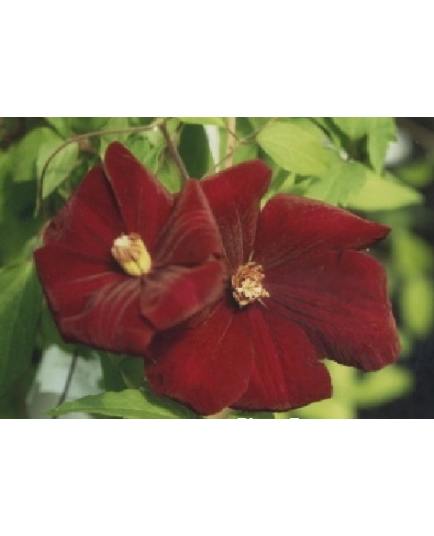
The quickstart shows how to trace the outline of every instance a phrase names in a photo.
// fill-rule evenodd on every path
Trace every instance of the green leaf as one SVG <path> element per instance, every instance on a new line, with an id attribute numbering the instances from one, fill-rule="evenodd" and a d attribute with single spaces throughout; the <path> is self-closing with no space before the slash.
<path id="1" fill-rule="evenodd" d="M 49 414 L 58 416 L 73 412 L 82 412 L 117 417 L 139 419 L 161 419 L 184 418 L 197 418 L 197 416 L 186 408 L 169 400 L 159 398 L 149 392 L 143 392 L 137 389 L 128 389 L 120 392 L 107 392 L 97 395 L 87 396 L 75 401 L 65 403 L 49 412 Z"/>
<path id="2" fill-rule="evenodd" d="M 228 416 L 229 419 L 276 419 L 275 414 L 271 412 L 259 411 L 245 411 L 237 410 L 235 411 L 231 411 Z"/>
<path id="3" fill-rule="evenodd" d="M 16 265 L 0 270 L 0 361 L 0 389 L 14 381 L 27 369 L 30 364 L 35 341 L 36 330 L 41 304 L 41 289 L 35 273 L 32 261 L 27 261 Z"/>
<path id="4" fill-rule="evenodd" d="M 186 125 L 182 128 L 179 145 L 179 153 L 190 177 L 200 179 L 207 171 L 211 165 L 212 159 L 210 152 L 208 140 L 204 127 L 201 125 Z"/>
<path id="5" fill-rule="evenodd" d="M 103 158 L 108 145 L 114 141 L 118 141 L 126 145 L 126 141 L 132 133 L 126 132 L 125 133 L 107 134 L 103 135 L 99 138 L 100 142 L 99 155 Z M 112 118 L 99 118 L 105 120 L 104 124 L 97 128 L 92 129 L 94 130 L 107 130 L 125 129 L 130 127 L 129 118 L 119 117 Z"/>
<path id="6" fill-rule="evenodd" d="M 374 169 L 377 173 L 381 173 L 389 144 L 392 141 L 396 140 L 396 127 L 394 119 L 395 118 L 381 117 L 379 118 L 369 118 L 370 120 L 368 135 L 368 146 L 367 144 L 369 159 Z"/>
<path id="7" fill-rule="evenodd" d="M 353 162 L 347 163 L 338 158 L 323 177 L 314 179 L 307 188 L 305 195 L 306 197 L 326 202 L 333 205 L 346 206 L 347 200 L 351 194 L 358 191 L 363 185 L 366 178 L 367 169 L 360 164 Z"/>
<path id="8" fill-rule="evenodd" d="M 333 122 L 349 139 L 353 140 L 357 140 L 368 134 L 370 130 L 371 126 L 371 120 L 377 118 L 361 117 L 334 117 L 331 118 Z"/>
<path id="9" fill-rule="evenodd" d="M 68 138 L 70 131 L 70 123 L 73 118 L 53 117 L 46 117 L 45 119 L 57 132 L 60 136 L 64 139 Z"/>
<path id="10" fill-rule="evenodd" d="M 304 175 L 322 175 L 328 171 L 330 162 L 330 157 L 329 152 L 321 143 L 317 135 L 296 124 L 279 122 L 275 122 L 265 127 L 258 135 L 257 139 L 260 146 L 272 159 L 283 168 L 294 173 Z"/>
<path id="11" fill-rule="evenodd" d="M 417 235 L 404 228 L 395 228 L 391 236 L 392 239 L 394 264 L 402 275 L 407 278 L 413 278 L 433 271 L 434 267 L 434 252 L 430 243 L 427 242 Z"/>
<path id="12" fill-rule="evenodd" d="M 60 185 L 65 181 L 78 163 L 78 146 L 75 141 L 62 148 L 50 162 L 45 173 L 43 187 L 43 199 L 48 196 Z M 61 138 L 56 136 L 56 138 L 44 143 L 40 148 L 38 155 L 36 164 L 39 181 L 41 178 L 42 172 L 48 159 L 53 153 L 57 149 L 62 145 L 63 141 Z"/>
<path id="13" fill-rule="evenodd" d="M 366 168 L 365 178 L 362 186 L 356 191 L 350 193 L 347 199 L 347 206 L 353 209 L 366 210 L 366 211 L 375 210 L 388 210 L 421 203 L 424 197 L 418 192 L 410 187 L 403 184 L 397 179 L 390 175 L 386 177 L 380 176 Z"/>
<path id="14" fill-rule="evenodd" d="M 42 146 L 50 143 L 56 147 L 62 143 L 62 140 L 52 129 L 45 127 L 35 129 L 30 132 L 14 147 L 12 156 L 13 176 L 14 182 L 23 182 L 37 179 L 36 164 Z"/>
<path id="15" fill-rule="evenodd" d="M 225 125 L 224 118 L 210 117 L 179 117 L 178 119 L 185 123 L 191 124 L 202 125 L 215 125 L 220 127 L 224 127 Z"/>
<path id="16" fill-rule="evenodd" d="M 139 134 L 129 139 L 126 145 L 128 148 L 141 163 L 154 174 L 158 172 L 161 154 L 165 147 L 163 141 L 159 144 L 155 146 L 148 140 L 149 136 L 146 134 Z"/>
<path id="17" fill-rule="evenodd" d="M 359 407 L 367 407 L 389 402 L 394 399 L 405 394 L 410 391 L 413 385 L 413 381 L 411 373 L 397 366 L 391 366 L 378 371 L 370 373 L 365 373 L 363 379 L 352 385 L 352 395 L 355 402 Z"/>
<path id="18" fill-rule="evenodd" d="M 430 279 L 423 277 L 419 277 L 408 280 L 401 290 L 401 311 L 403 324 L 414 335 L 418 337 L 425 337 L 432 331 L 434 324 L 434 286 Z"/>

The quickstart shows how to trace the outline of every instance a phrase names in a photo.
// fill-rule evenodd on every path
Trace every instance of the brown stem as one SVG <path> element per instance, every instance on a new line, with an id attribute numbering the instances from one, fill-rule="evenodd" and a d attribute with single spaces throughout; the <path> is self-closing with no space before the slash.
<path id="1" fill-rule="evenodd" d="M 174 160 L 180 172 L 182 179 L 183 185 L 190 178 L 187 171 L 176 147 L 167 129 L 166 123 L 165 122 L 161 124 L 160 123 L 159 127 L 164 137 L 172 157 Z"/>
<path id="2" fill-rule="evenodd" d="M 130 133 L 152 130 L 160 125 L 156 123 L 151 125 L 104 130 L 95 131 L 75 136 L 67 140 L 56 149 L 49 157 L 44 164 L 41 174 L 38 191 L 36 213 L 38 213 L 40 209 L 46 218 L 46 213 L 43 194 L 44 182 L 45 175 L 49 165 L 59 152 L 60 152 L 67 146 L 72 143 L 78 143 L 89 138 L 106 135 Z"/>
<path id="3" fill-rule="evenodd" d="M 238 140 L 238 144 L 248 143 L 250 139 L 254 138 L 258 134 L 266 127 L 275 122 L 278 118 L 274 117 L 276 118 L 272 118 L 263 125 L 255 130 L 244 137 Z M 217 169 L 233 155 L 236 149 L 236 147 L 229 152 L 218 162 L 210 169 L 206 175 L 210 175 L 212 173 Z"/>
<path id="4" fill-rule="evenodd" d="M 78 352 L 77 348 L 75 348 L 70 366 L 64 388 L 59 399 L 56 407 L 60 406 L 65 400 L 67 396 L 76 366 L 78 359 Z M 57 416 L 53 416 L 52 419 L 58 418 Z"/>
<path id="5" fill-rule="evenodd" d="M 225 162 L 225 167 L 230 167 L 233 163 L 233 155 L 235 151 L 237 138 L 236 137 L 236 117 L 229 117 L 227 123 L 227 138 L 226 153 L 227 157 Z"/>

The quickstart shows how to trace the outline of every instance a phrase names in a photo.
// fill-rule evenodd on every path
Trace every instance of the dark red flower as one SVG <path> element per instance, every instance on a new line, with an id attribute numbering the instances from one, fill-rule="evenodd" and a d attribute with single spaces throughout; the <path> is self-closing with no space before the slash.
<path id="1" fill-rule="evenodd" d="M 74 194 L 48 226 L 44 235 L 44 246 L 35 252 L 35 261 L 44 291 L 58 327 L 66 341 L 83 343 L 109 351 L 142 355 L 155 332 L 169 328 L 200 312 L 205 306 L 215 301 L 222 291 L 221 239 L 207 201 L 198 183 L 189 179 L 180 194 L 174 197 L 118 142 L 108 146 L 103 166 L 95 166 L 85 177 Z"/>
<path id="2" fill-rule="evenodd" d="M 148 350 L 147 378 L 155 391 L 183 402 L 202 414 L 213 414 L 228 406 L 248 410 L 284 410 L 305 405 L 331 396 L 331 382 L 327 369 L 320 360 L 326 357 L 367 371 L 377 370 L 395 361 L 399 352 L 399 341 L 387 294 L 385 271 L 380 264 L 363 250 L 387 236 L 389 228 L 364 220 L 348 212 L 323 203 L 287 194 L 275 195 L 260 212 L 260 201 L 269 184 L 270 170 L 261 161 L 253 161 L 231 168 L 200 182 L 222 234 L 228 273 L 226 291 L 210 310 L 208 317 L 194 326 L 184 325 L 157 336 Z"/>

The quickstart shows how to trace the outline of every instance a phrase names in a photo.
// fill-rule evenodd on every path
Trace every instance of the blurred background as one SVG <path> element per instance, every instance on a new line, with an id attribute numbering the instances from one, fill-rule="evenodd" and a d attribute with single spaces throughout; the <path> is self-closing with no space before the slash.
<path id="1" fill-rule="evenodd" d="M 376 248 L 374 254 L 388 270 L 390 294 L 403 348 L 398 364 L 369 375 L 328 361 L 333 380 L 334 398 L 283 414 L 250 415 L 267 418 L 434 418 L 434 118 L 396 118 L 395 139 L 388 144 L 384 170 L 420 194 L 418 202 L 395 208 L 358 213 L 394 228 L 390 238 Z M 74 189 L 79 180 L 104 151 L 107 144 L 115 139 L 125 143 L 159 178 L 170 190 L 176 190 L 176 169 L 166 155 L 158 132 L 139 134 L 107 134 L 90 141 L 84 134 L 91 131 L 141 127 L 152 122 L 153 118 L 0 118 L 0 267 L 11 266 L 31 256 L 45 219 L 54 214 Z M 99 392 L 110 383 L 110 362 L 88 349 L 82 347 L 72 369 L 71 348 L 63 343 L 46 308 L 31 314 L 32 308 L 38 308 L 41 301 L 40 289 L 24 287 L 22 304 L 9 303 L 16 278 L 10 279 L 7 271 L 0 271 L 1 287 L 0 304 L 16 312 L 16 318 L 0 327 L 0 349 L 11 343 L 10 330 L 15 329 L 15 343 L 27 354 L 31 344 L 31 360 L 16 364 L 0 360 L 0 418 L 45 418 L 45 412 L 63 401 Z M 226 134 L 211 118 L 197 124 L 189 118 L 178 118 L 186 121 L 174 125 L 172 133 L 176 137 L 181 155 L 191 175 L 199 177 L 222 156 L 221 141 Z M 45 192 L 41 195 L 38 182 L 49 156 L 71 135 L 84 135 L 77 143 L 65 147 L 53 161 L 45 177 Z M 268 158 L 257 145 L 240 146 L 235 159 L 239 161 L 259 155 Z M 261 118 L 240 118 L 237 127 L 244 136 L 246 125 L 256 128 Z M 141 374 L 139 362 L 134 362 L 132 376 Z M 89 417 L 84 414 L 69 414 L 66 418 Z M 117 389 L 114 379 L 111 388 Z"/>

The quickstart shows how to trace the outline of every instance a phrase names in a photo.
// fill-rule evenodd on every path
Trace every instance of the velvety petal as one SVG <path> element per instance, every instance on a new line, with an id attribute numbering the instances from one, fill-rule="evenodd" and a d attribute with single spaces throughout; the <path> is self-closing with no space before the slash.
<path id="1" fill-rule="evenodd" d="M 245 312 L 249 320 L 252 339 L 255 349 L 255 363 L 247 390 L 232 407 L 248 410 L 269 410 L 273 411 L 286 410 L 304 405 L 330 397 L 332 393 L 330 376 L 325 366 L 318 361 L 318 353 L 302 330 L 294 324 L 278 314 L 270 303 L 268 307 L 257 305 L 248 307 Z"/>
<path id="2" fill-rule="evenodd" d="M 266 302 L 272 301 L 280 305 L 280 312 L 303 329 L 317 348 L 328 358 L 369 371 L 375 370 L 396 361 L 400 348 L 396 327 L 388 297 L 385 271 L 377 261 L 366 254 L 350 250 L 341 252 L 329 251 L 292 262 L 266 272 L 266 280 L 265 285 L 271 296 Z"/>
<path id="3" fill-rule="evenodd" d="M 278 194 L 268 201 L 260 215 L 254 250 L 254 259 L 266 269 L 285 263 L 300 256 L 325 250 L 360 249 L 366 248 L 387 236 L 390 231 L 388 227 L 362 219 L 346 211 L 321 202 L 286 194 Z"/>
<path id="4" fill-rule="evenodd" d="M 107 259 L 111 256 L 110 251 L 114 239 L 122 233 L 124 229 L 118 208 L 109 184 L 100 166 L 95 166 L 86 175 L 70 199 L 48 225 L 44 234 L 44 244 L 62 243 L 73 249 L 95 259 Z"/>
<path id="5" fill-rule="evenodd" d="M 211 258 L 222 257 L 223 253 L 223 248 L 218 228 L 207 201 L 197 181 L 188 180 L 177 198 L 176 203 L 170 215 L 158 234 L 153 261 L 156 267 L 172 264 L 181 265 L 193 265 L 206 261 Z"/>
<path id="6" fill-rule="evenodd" d="M 159 330 L 170 328 L 180 323 L 199 312 L 203 308 L 215 302 L 223 294 L 223 280 L 221 263 L 217 261 L 212 261 L 193 267 L 172 266 L 152 272 L 144 279 L 144 286 L 141 298 L 141 311 L 143 316 Z"/>
<path id="7" fill-rule="evenodd" d="M 140 302 L 142 278 L 129 278 L 120 283 L 112 283 L 101 288 L 92 294 L 80 314 L 70 317 L 62 317 L 61 321 L 62 333 L 72 341 L 84 342 L 98 348 L 118 353 L 125 353 L 131 355 L 143 355 L 147 348 L 155 332 L 142 316 L 140 310 Z"/>
<path id="8" fill-rule="evenodd" d="M 173 197 L 131 153 L 121 143 L 115 142 L 108 146 L 105 154 L 104 167 L 110 182 L 124 222 L 125 232 L 130 233 L 139 233 L 152 255 L 155 236 L 167 217 L 172 207 Z"/>
<path id="9" fill-rule="evenodd" d="M 261 160 L 254 160 L 231 167 L 213 176 L 201 181 L 201 185 L 210 205 L 212 211 L 220 229 L 227 258 L 232 269 L 236 269 L 240 265 L 248 261 L 251 253 L 256 231 L 257 220 L 260 208 L 260 200 L 267 190 L 271 176 L 271 171 Z"/>
<path id="10" fill-rule="evenodd" d="M 45 246 L 35 251 L 34 256 L 39 277 L 51 308 L 55 316 L 72 315 L 78 314 L 84 307 L 91 293 L 110 283 L 121 282 L 128 277 L 120 271 L 112 259 L 107 262 L 103 259 L 96 259 L 85 251 L 79 252 L 60 243 Z"/>
<path id="11" fill-rule="evenodd" d="M 153 334 L 154 330 L 140 314 L 140 297 L 142 289 L 141 279 L 130 277 L 116 270 L 116 266 L 99 261 L 59 244 L 53 244 L 37 250 L 34 255 L 40 279 L 49 305 L 62 336 L 69 342 L 78 342 L 114 352 L 142 355 Z"/>
<path id="12" fill-rule="evenodd" d="M 200 414 L 207 415 L 216 413 L 235 402 L 246 389 L 253 365 L 254 351 L 249 330 L 245 323 L 246 315 L 240 314 L 222 300 L 203 323 L 193 329 L 177 328 L 156 337 L 150 347 L 148 355 L 151 360 L 146 368 L 147 377 L 152 387 L 158 394 L 176 399 L 188 405 Z"/>

